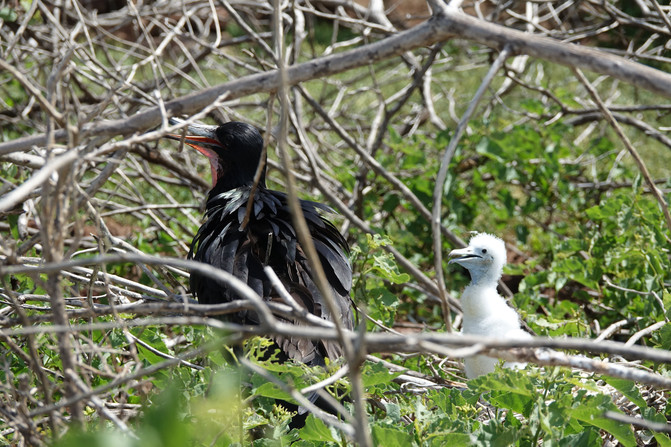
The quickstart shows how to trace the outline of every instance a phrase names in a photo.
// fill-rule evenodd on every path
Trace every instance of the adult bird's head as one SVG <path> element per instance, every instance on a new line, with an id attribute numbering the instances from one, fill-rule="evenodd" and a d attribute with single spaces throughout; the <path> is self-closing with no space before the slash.
<path id="1" fill-rule="evenodd" d="M 192 147 L 208 157 L 211 166 L 213 189 L 211 194 L 216 194 L 253 183 L 255 174 L 263 153 L 263 140 L 259 131 L 254 126 L 241 122 L 229 122 L 219 126 L 214 126 L 198 124 L 191 124 L 186 127 L 186 134 L 183 139 L 184 143 Z M 168 134 L 167 138 L 182 141 L 182 134 Z M 265 166 L 259 182 L 260 186 L 265 186 Z M 178 124 L 179 120 L 171 119 L 169 124 Z"/>
<path id="2" fill-rule="evenodd" d="M 467 247 L 451 251 L 449 256 L 453 257 L 448 264 L 456 263 L 464 267 L 469 271 L 471 278 L 472 284 L 494 283 L 495 285 L 502 273 L 502 269 L 506 262 L 506 251 L 504 243 L 500 238 L 486 233 L 479 233 L 471 238 Z"/>

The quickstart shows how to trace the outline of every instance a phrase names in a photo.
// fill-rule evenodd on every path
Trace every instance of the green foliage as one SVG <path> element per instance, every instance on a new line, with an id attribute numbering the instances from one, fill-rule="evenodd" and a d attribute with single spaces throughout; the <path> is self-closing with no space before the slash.
<path id="1" fill-rule="evenodd" d="M 656 293 L 665 297 L 665 283 L 670 280 L 668 256 L 665 252 L 666 238 L 660 227 L 658 206 L 650 197 L 617 192 L 598 204 L 586 209 L 584 219 L 590 223 L 573 236 L 556 243 L 549 254 L 552 258 L 547 272 L 528 274 L 519 289 L 525 295 L 539 303 L 549 303 L 539 292 L 544 289 L 553 288 L 560 297 L 552 307 L 557 311 L 553 317 L 554 321 L 565 319 L 574 320 L 581 318 L 579 303 L 588 303 L 597 293 L 604 308 L 600 323 L 604 326 L 623 318 L 635 318 L 642 315 L 647 316 L 640 326 L 644 327 L 665 317 L 665 306 L 650 293 Z M 590 323 L 584 318 L 578 325 L 588 329 Z M 603 282 L 605 277 L 619 288 L 610 287 Z"/>
<path id="2" fill-rule="evenodd" d="M 2 8 L 0 8 L 0 19 L 7 22 L 15 22 L 18 18 L 18 14 L 13 9 L 6 7 Z"/>
<path id="3" fill-rule="evenodd" d="M 352 257 L 356 263 L 356 270 L 360 273 L 353 287 L 353 293 L 355 301 L 364 307 L 369 316 L 385 325 L 392 325 L 395 320 L 396 311 L 401 302 L 393 291 L 400 288 L 394 285 L 402 284 L 411 278 L 408 274 L 400 272 L 392 255 L 381 248 L 392 243 L 389 238 L 378 235 L 372 236 L 367 233 L 362 241 L 352 249 Z M 368 329 L 373 330 L 375 325 L 371 324 Z"/>
<path id="4" fill-rule="evenodd" d="M 529 324 L 540 334 L 555 336 L 594 336 L 592 320 L 596 314 L 602 327 L 627 317 L 637 329 L 665 319 L 671 296 L 664 288 L 671 279 L 666 240 L 657 203 L 644 193 L 640 180 L 634 177 L 632 190 L 619 189 L 607 194 L 576 186 L 584 180 L 584 167 L 567 161 L 576 151 L 567 140 L 568 129 L 558 124 L 539 129 L 528 125 L 514 126 L 507 132 L 488 132 L 484 125 L 471 137 L 466 137 L 455 157 L 445 191 L 444 222 L 453 227 L 483 229 L 500 233 L 536 254 L 523 263 L 510 266 L 506 273 L 523 276 L 514 300 Z M 649 405 L 633 382 L 616 379 L 602 381 L 560 368 L 513 370 L 504 369 L 468 382 L 467 389 L 442 388 L 415 395 L 403 392 L 394 380 L 399 376 L 380 364 L 365 363 L 362 376 L 368 398 L 382 403 L 368 415 L 375 445 L 470 446 L 601 445 L 604 435 L 627 447 L 637 444 L 632 428 L 604 417 L 607 411 L 622 412 L 613 400 L 615 389 L 650 421 L 665 421 L 665 415 Z M 371 189 L 364 213 L 373 213 L 381 209 L 393 216 L 383 223 L 384 235 L 361 235 L 351 251 L 356 276 L 352 294 L 356 303 L 376 322 L 366 322 L 370 332 L 409 319 L 440 327 L 442 323 L 439 306 L 405 286 L 412 278 L 401 270 L 385 246 L 416 253 L 413 262 L 431 267 L 430 259 L 422 254 L 430 251 L 431 239 L 427 221 L 416 213 L 398 192 Z M 205 415 L 221 411 L 206 384 L 220 375 L 241 377 L 226 360 L 215 361 L 219 374 L 200 374 L 194 382 L 191 373 L 174 373 L 157 381 L 181 389 L 183 414 L 162 416 L 198 439 L 217 438 L 223 419 L 228 420 L 226 435 L 216 439 L 224 446 L 254 434 L 254 445 L 279 445 L 290 442 L 305 446 L 326 446 L 347 444 L 341 433 L 311 415 L 302 429 L 289 430 L 291 415 L 276 400 L 292 401 L 291 397 L 277 385 L 254 373 L 227 388 L 241 418 L 208 419 Z M 391 132 L 389 144 L 396 152 L 379 157 L 383 163 L 411 169 L 418 165 L 429 174 L 406 177 L 405 183 L 427 207 L 431 207 L 431 173 L 437 171 L 436 156 L 451 137 L 445 132 L 433 140 L 418 137 L 409 142 Z M 311 370 L 302 365 L 273 363 L 266 341 L 255 338 L 247 343 L 247 354 L 278 379 L 299 389 L 329 376 L 330 372 L 319 368 Z M 160 351 L 167 350 L 158 331 L 146 330 L 139 333 L 144 341 Z M 606 158 L 614 145 L 604 137 L 590 142 L 592 153 Z M 668 324 L 652 335 L 652 342 L 666 349 L 671 345 L 671 331 Z M 394 362 L 431 375 L 436 373 L 428 364 L 393 358 Z M 336 397 L 346 395 L 350 388 L 344 379 L 329 388 Z M 450 284 L 458 291 L 468 279 L 456 273 Z M 153 398 L 143 423 L 158 424 L 151 414 L 153 405 L 162 405 Z M 140 359 L 149 364 L 160 360 L 153 354 L 139 350 Z M 530 101 L 523 106 L 538 114 L 540 105 Z M 668 436 L 654 433 L 661 446 L 669 444 Z M 602 307 L 585 311 L 597 296 Z M 626 165 L 617 169 L 623 177 L 632 173 Z M 546 222 L 543 230 L 529 222 Z M 197 424 L 201 437 L 190 431 Z M 655 292 L 662 301 L 645 294 Z M 596 172 L 596 181 L 607 172 Z M 620 288 L 609 287 L 606 278 Z"/>
<path id="5" fill-rule="evenodd" d="M 636 442 L 631 428 L 603 417 L 606 411 L 619 411 L 609 395 L 600 390 L 595 381 L 558 369 L 543 373 L 538 370 L 517 371 L 500 369 L 489 375 L 470 381 L 467 389 L 440 389 L 430 391 L 421 396 L 399 395 L 395 402 L 387 402 L 383 417 L 371 416 L 371 430 L 375 445 L 384 446 L 469 446 L 473 445 L 532 446 L 541 440 L 544 445 L 574 445 L 601 446 L 601 430 L 610 433 L 622 446 L 635 446 Z M 302 446 L 322 446 L 343 445 L 342 435 L 310 414 L 303 428 L 289 431 L 287 425 L 289 415 L 280 407 L 269 405 L 242 410 L 244 405 L 240 397 L 240 373 L 231 370 L 213 375 L 208 394 L 193 398 L 179 383 L 172 383 L 146 406 L 141 423 L 135 428 L 139 439 L 108 430 L 90 433 L 72 432 L 55 446 L 148 446 L 213 445 L 230 446 L 246 440 L 246 435 L 239 424 L 242 420 L 245 430 L 253 429 L 264 436 L 255 440 L 253 445 L 283 445 L 289 441 Z M 650 420 L 663 420 L 663 416 L 645 405 L 640 396 L 631 401 L 642 405 L 643 414 Z M 374 398 L 395 388 L 391 381 L 387 390 L 366 388 Z M 479 422 L 477 417 L 483 410 L 495 413 L 485 422 Z M 636 394 L 628 383 L 619 382 L 619 389 L 626 388 L 632 396 Z M 669 438 L 658 434 L 660 445 L 669 445 Z M 486 410 L 478 409 L 478 402 L 485 402 Z M 402 417 L 411 419 L 412 423 L 404 423 Z"/>
<path id="6" fill-rule="evenodd" d="M 548 76 L 538 76 L 540 87 L 552 93 L 553 99 L 515 87 L 487 106 L 487 112 L 473 119 L 458 146 L 444 186 L 441 223 L 465 239 L 470 229 L 500 234 L 514 250 L 504 279 L 516 290 L 513 301 L 527 323 L 540 335 L 559 337 L 592 336 L 612 323 L 625 320 L 625 330 L 612 336 L 617 341 L 658 323 L 665 323 L 638 343 L 671 350 L 671 265 L 668 234 L 659 206 L 618 140 L 605 128 L 590 140 L 577 139 L 583 128 L 570 124 L 560 116 L 585 107 L 581 87 L 567 78 L 567 69 L 535 61 L 520 78 L 548 69 Z M 235 359 L 241 352 L 225 346 L 229 336 L 196 326 L 123 327 L 124 315 L 72 319 L 72 324 L 109 323 L 117 328 L 84 330 L 77 334 L 79 371 L 87 386 L 96 388 L 114 384 L 114 379 L 215 341 L 222 345 L 191 361 L 196 365 L 161 369 L 103 394 L 110 404 L 128 405 L 138 413 L 127 418 L 137 440 L 87 406 L 83 430 L 71 428 L 54 446 L 168 446 L 251 445 L 342 446 L 351 443 L 341 432 L 310 415 L 301 430 L 288 427 L 293 414 L 277 401 L 296 402 L 275 380 L 300 389 L 328 378 L 343 364 L 338 359 L 320 369 L 292 363 L 278 364 L 267 339 L 255 338 L 244 341 L 245 355 L 275 379 L 238 368 Z M 630 447 L 641 441 L 640 433 L 605 417 L 606 412 L 622 412 L 619 397 L 646 420 L 667 423 L 671 410 L 654 407 L 649 396 L 634 382 L 554 368 L 500 369 L 461 388 L 450 381 L 462 379 L 460 370 L 433 356 L 384 353 L 385 360 L 426 375 L 442 385 L 429 389 L 399 385 L 400 375 L 381 363 L 365 362 L 361 370 L 373 443 L 382 446 L 598 446 L 606 440 Z M 324 173 L 324 179 L 344 190 L 341 198 L 376 234 L 351 229 L 354 303 L 371 319 L 363 321 L 366 330 L 444 330 L 439 300 L 422 291 L 386 249 L 394 247 L 430 278 L 434 273 L 430 222 L 398 188 L 343 147 L 343 138 L 303 102 L 303 116 L 291 117 L 316 147 L 306 152 Z M 71 120 L 105 120 L 133 114 L 160 93 L 164 99 L 271 67 L 273 62 L 236 20 L 227 20 L 216 40 L 223 45 L 212 58 L 205 52 L 193 60 L 179 59 L 195 43 L 173 45 L 184 31 L 161 41 L 173 18 L 165 16 L 144 33 L 167 44 L 157 61 L 146 56 L 156 49 L 106 33 L 76 32 L 78 49 L 70 53 L 55 94 L 42 83 L 61 61 L 12 57 L 26 78 Z M 415 111 L 426 91 L 408 91 L 409 79 L 387 61 L 356 69 L 347 74 L 301 84 L 366 151 L 372 122 L 389 122 L 380 147 L 371 147 L 371 155 L 430 211 L 441 154 L 453 136 L 453 125 L 440 132 Z M 133 146 L 123 159 L 91 158 L 77 180 L 83 191 L 108 165 L 116 168 L 103 187 L 84 201 L 126 231 L 125 242 L 143 253 L 184 258 L 200 217 L 200 210 L 169 205 L 202 203 L 206 191 L 170 169 L 139 157 Z M 52 321 L 40 320 L 45 330 L 1 344 L 3 399 L 15 398 L 33 409 L 67 397 L 58 335 L 48 332 Z M 437 57 L 452 61 L 468 59 L 468 69 L 462 71 L 435 64 L 430 87 L 437 92 L 436 112 L 444 122 L 451 123 L 440 95 L 457 104 L 456 116 L 466 106 L 489 64 L 478 46 L 449 41 Z M 5 75 L 1 88 L 6 125 L 0 131 L 4 142 L 44 127 L 44 113 L 20 81 Z M 9 328 L 20 326 L 11 299 L 20 301 L 28 318 L 44 318 L 48 305 L 45 277 L 18 274 L 2 279 L 2 316 Z M 363 36 L 355 29 L 314 16 L 307 19 L 305 47 L 290 50 L 300 62 L 328 50 L 342 51 Z M 29 242 L 18 214 L 9 212 L 0 235 L 8 265 L 20 257 L 43 259 L 43 246 L 18 247 Z M 271 126 L 277 125 L 266 93 L 228 102 L 212 115 L 265 123 L 270 110 Z M 70 311 L 86 308 L 90 294 L 95 304 L 110 304 L 118 291 L 68 278 L 62 280 Z M 670 178 L 668 148 L 637 132 L 635 142 L 656 178 Z M 12 33 L 20 23 L 28 26 L 21 34 L 35 40 L 46 34 L 31 25 L 46 22 L 39 10 L 30 18 L 20 16 L 32 5 L 22 0 L 19 7 L 0 7 L 0 19 Z M 145 269 L 129 264 L 116 264 L 94 273 L 115 275 L 155 288 L 158 282 Z M 3 194 L 35 175 L 31 167 L 2 161 Z M 172 152 L 175 164 L 208 174 L 207 161 Z M 107 246 L 99 233 L 85 245 L 65 248 L 76 258 Z M 457 296 L 469 277 L 446 264 L 448 289 Z M 643 104 L 647 94 L 603 81 L 623 96 L 626 105 Z M 178 294 L 186 289 L 186 278 L 160 273 L 161 287 Z M 342 378 L 326 388 L 337 400 L 350 394 L 350 383 Z M 656 114 L 655 128 L 671 126 L 668 110 L 642 111 L 643 118 Z M 52 435 L 47 416 L 41 414 L 32 420 L 46 440 Z M 45 54 L 49 48 L 17 39 L 11 46 Z M 260 11 L 251 22 L 265 39 L 267 17 Z M 67 143 L 96 145 L 86 133 L 72 133 Z M 0 444 L 16 445 L 18 437 L 2 426 Z M 669 367 L 642 361 L 640 366 L 669 377 Z M 667 434 L 645 433 L 660 445 L 671 445 Z M 108 72 L 121 73 L 107 86 L 95 74 Z M 212 27 L 195 15 L 188 22 L 191 29 Z M 76 228 L 66 235 L 77 242 L 91 230 Z M 155 183 L 145 182 L 127 173 L 144 169 Z M 271 171 L 268 183 L 283 190 L 282 177 Z M 174 82 L 200 60 L 198 73 Z M 132 290 L 144 299 L 158 299 L 144 289 Z M 82 211 L 75 217 L 90 226 L 92 218 Z M 315 199 L 313 183 L 300 193 Z M 635 39 L 642 46 L 650 36 L 646 31 Z M 141 213 L 143 205 L 169 206 Z M 668 182 L 658 184 L 669 202 Z M 116 92 L 133 99 L 129 108 Z M 383 95 L 385 111 L 374 110 Z M 397 103 L 407 90 L 407 104 Z M 230 73 L 218 68 L 230 62 Z M 290 130 L 292 143 L 302 143 Z M 286 43 L 296 43 L 288 31 Z M 417 62 L 427 56 L 417 50 Z M 40 364 L 28 361 L 35 354 Z"/>
<path id="7" fill-rule="evenodd" d="M 175 383 L 169 385 L 146 406 L 142 420 L 133 428 L 139 439 L 111 430 L 104 430 L 86 433 L 76 431 L 64 437 L 54 446 L 78 446 L 153 447 L 175 447 L 187 445 L 207 445 L 228 446 L 240 441 L 241 431 L 239 415 L 242 405 L 239 394 L 238 376 L 232 372 L 213 375 L 208 395 L 194 398 L 189 395 L 189 389 Z"/>

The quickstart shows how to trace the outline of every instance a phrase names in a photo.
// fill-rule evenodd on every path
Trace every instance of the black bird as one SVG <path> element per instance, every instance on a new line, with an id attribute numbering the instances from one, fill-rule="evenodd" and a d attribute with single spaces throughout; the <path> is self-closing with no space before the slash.
<path id="1" fill-rule="evenodd" d="M 322 216 L 332 211 L 328 206 L 315 202 L 301 200 L 301 207 L 340 314 L 332 316 L 317 285 L 293 225 L 285 193 L 267 189 L 265 182 L 265 159 L 261 160 L 263 153 L 263 140 L 256 127 L 240 122 L 229 122 L 219 126 L 189 125 L 183 141 L 208 157 L 211 165 L 213 187 L 209 194 L 206 206 L 205 223 L 201 226 L 192 243 L 189 258 L 209 264 L 229 272 L 245 282 L 266 301 L 281 301 L 263 270 L 265 266 L 270 266 L 296 301 L 311 313 L 326 320 L 340 319 L 345 328 L 352 329 L 353 321 L 350 297 L 352 275 L 348 257 L 349 249 L 346 241 L 335 226 Z M 340 344 L 330 341 L 317 341 L 288 337 L 274 336 L 273 340 L 280 349 L 280 360 L 292 359 L 312 366 L 323 365 L 326 357 L 334 360 L 342 355 Z M 223 303 L 238 299 L 236 293 L 224 284 L 193 272 L 190 278 L 190 287 L 200 303 L 207 304 Z M 259 324 L 259 316 L 254 311 L 241 311 L 229 317 L 232 321 L 242 324 Z M 264 166 L 258 187 L 252 191 L 256 169 L 263 160 Z M 251 212 L 246 223 L 245 218 L 251 193 L 253 194 Z M 182 140 L 182 135 L 168 135 L 171 139 Z M 294 324 L 302 324 L 300 319 L 295 319 Z"/>

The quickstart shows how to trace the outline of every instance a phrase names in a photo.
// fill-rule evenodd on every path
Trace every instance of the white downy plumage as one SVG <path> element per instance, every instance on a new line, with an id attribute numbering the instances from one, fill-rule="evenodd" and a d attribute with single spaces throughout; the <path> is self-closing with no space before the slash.
<path id="1" fill-rule="evenodd" d="M 503 267 L 506 262 L 506 251 L 504 243 L 500 238 L 486 233 L 479 233 L 471 238 L 468 248 L 453 250 L 450 254 L 452 258 L 449 263 L 456 263 L 464 267 L 470 272 L 471 282 L 465 289 L 461 297 L 463 316 L 462 333 L 470 335 L 479 335 L 500 338 L 519 338 L 526 339 L 531 336 L 521 329 L 518 313 L 497 293 L 497 283 L 501 276 Z M 498 360 L 487 356 L 477 355 L 464 359 L 466 376 L 470 379 L 493 371 Z M 524 365 L 517 363 L 507 363 L 505 367 L 518 367 Z"/>

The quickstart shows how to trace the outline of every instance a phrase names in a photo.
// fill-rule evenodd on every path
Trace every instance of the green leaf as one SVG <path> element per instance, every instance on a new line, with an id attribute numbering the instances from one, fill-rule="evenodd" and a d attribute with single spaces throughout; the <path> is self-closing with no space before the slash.
<path id="1" fill-rule="evenodd" d="M 18 15 L 15 10 L 6 7 L 4 8 L 0 8 L 0 19 L 6 22 L 16 22 L 18 18 Z"/>
<path id="2" fill-rule="evenodd" d="M 181 413 L 180 408 L 184 408 L 184 403 L 183 396 L 179 389 L 175 386 L 170 385 L 156 398 L 154 403 L 146 411 L 141 431 L 141 438 L 151 439 L 155 442 L 148 445 L 160 445 L 168 447 L 184 445 L 188 444 L 189 432 L 181 417 Z"/>
<path id="3" fill-rule="evenodd" d="M 653 435 L 659 446 L 664 447 L 671 447 L 671 440 L 667 434 L 660 433 L 654 432 Z"/>
<path id="4" fill-rule="evenodd" d="M 489 399 L 490 403 L 501 408 L 507 408 L 524 415 L 528 416 L 530 413 L 534 403 L 534 399 L 521 394 L 506 392 L 508 393 L 492 393 Z"/>
<path id="5" fill-rule="evenodd" d="M 300 439 L 307 441 L 332 442 L 338 442 L 338 440 L 334 438 L 331 431 L 322 420 L 318 419 L 311 414 L 307 418 L 304 427 L 300 429 Z"/>
<path id="6" fill-rule="evenodd" d="M 388 402 L 384 404 L 385 408 L 385 411 L 387 415 L 387 419 L 391 420 L 393 423 L 397 423 L 401 422 L 401 409 L 399 405 L 395 403 Z"/>
<path id="7" fill-rule="evenodd" d="M 659 413 L 653 408 L 647 407 L 641 409 L 641 417 L 646 420 L 663 424 L 667 423 L 666 417 L 663 413 Z M 666 447 L 671 447 L 671 441 L 668 434 L 653 432 L 653 435 L 659 446 Z"/>
<path id="8" fill-rule="evenodd" d="M 471 435 L 468 433 L 447 433 L 445 434 L 441 434 L 429 435 L 428 439 L 431 446 L 440 447 L 446 446 L 453 447 L 468 447 L 472 445 L 471 439 Z"/>
<path id="9" fill-rule="evenodd" d="M 516 430 L 500 424 L 492 423 L 481 426 L 474 443 L 472 445 L 479 447 L 508 447 L 516 445 L 515 441 L 516 435 Z"/>
<path id="10" fill-rule="evenodd" d="M 598 430 L 592 429 L 594 430 L 584 430 L 580 433 L 572 434 L 567 435 L 558 440 L 557 445 L 564 447 L 587 446 L 594 446 L 601 445 L 602 441 Z"/>
<path id="11" fill-rule="evenodd" d="M 10 231 L 12 236 L 15 240 L 19 240 L 20 238 L 18 227 L 18 223 L 19 215 L 15 214 L 9 214 L 7 217 L 8 222 L 10 227 Z"/>
<path id="12" fill-rule="evenodd" d="M 658 347 L 667 350 L 671 350 L 671 324 L 666 324 L 658 331 Z"/>
<path id="13" fill-rule="evenodd" d="M 514 393 L 531 397 L 537 394 L 536 386 L 531 381 L 528 375 L 521 371 L 506 369 L 502 369 L 495 373 L 481 376 L 468 382 L 469 388 L 479 390 L 480 392 L 495 391 L 499 391 L 509 393 Z"/>
<path id="14" fill-rule="evenodd" d="M 666 313 L 667 319 L 671 314 L 671 292 L 668 290 L 664 290 L 662 293 L 662 301 L 664 305 L 664 308 L 668 310 L 667 311 Z"/>
<path id="15" fill-rule="evenodd" d="M 391 245 L 391 241 L 389 237 L 378 234 L 371 235 L 367 233 L 366 236 L 366 243 L 370 249 L 376 249 L 383 246 Z"/>
<path id="16" fill-rule="evenodd" d="M 610 377 L 604 377 L 605 382 L 611 385 L 621 393 L 628 399 L 642 409 L 647 407 L 647 403 L 643 398 L 640 392 L 636 387 L 634 382 L 628 380 Z"/>
<path id="17" fill-rule="evenodd" d="M 545 107 L 543 103 L 536 99 L 532 99 L 528 98 L 520 101 L 520 105 L 529 112 L 541 115 L 545 112 Z"/>
<path id="18" fill-rule="evenodd" d="M 374 264 L 374 269 L 380 273 L 383 277 L 393 283 L 398 284 L 406 283 L 410 280 L 410 276 L 405 273 L 400 273 L 396 264 L 389 254 L 385 253 L 383 254 L 373 256 Z"/>
<path id="19" fill-rule="evenodd" d="M 475 387 L 481 392 L 489 392 L 488 400 L 494 405 L 498 407 L 511 409 L 528 417 L 530 414 L 538 392 L 528 375 L 519 371 L 502 369 L 494 373 L 479 377 L 476 379 L 469 381 L 469 387 Z"/>
<path id="20" fill-rule="evenodd" d="M 377 425 L 372 426 L 372 435 L 375 445 L 387 447 L 406 447 L 412 445 L 412 436 L 408 433 L 394 428 Z"/>
<path id="21" fill-rule="evenodd" d="M 266 382 L 258 386 L 254 391 L 255 395 L 267 397 L 277 399 L 287 400 L 291 400 L 291 396 L 287 393 L 282 390 L 276 385 L 270 382 Z"/>
<path id="22" fill-rule="evenodd" d="M 636 440 L 630 425 L 624 424 L 604 417 L 604 413 L 608 410 L 620 412 L 611 401 L 609 396 L 602 395 L 596 396 L 590 399 L 583 399 L 576 408 L 569 410 L 570 415 L 574 418 L 582 422 L 599 428 L 613 435 L 620 443 L 626 447 L 632 447 L 636 446 Z"/>
<path id="23" fill-rule="evenodd" d="M 595 220 L 599 220 L 605 217 L 601 210 L 600 206 L 594 206 L 585 210 L 585 213 L 589 219 Z"/>
<path id="24" fill-rule="evenodd" d="M 476 152 L 477 152 L 499 162 L 504 162 L 503 154 L 503 150 L 499 144 L 488 138 L 484 136 L 476 146 Z"/>
<path id="25" fill-rule="evenodd" d="M 370 363 L 370 368 L 366 370 L 362 377 L 364 387 L 370 387 L 375 385 L 391 383 L 390 382 L 403 373 L 400 372 L 391 372 L 390 370 L 380 363 Z"/>

